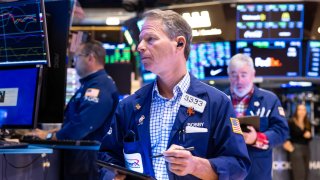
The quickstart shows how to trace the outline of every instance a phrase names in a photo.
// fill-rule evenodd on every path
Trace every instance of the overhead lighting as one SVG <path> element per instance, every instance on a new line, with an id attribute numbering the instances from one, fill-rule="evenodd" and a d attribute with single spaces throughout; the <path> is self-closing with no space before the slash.
<path id="1" fill-rule="evenodd" d="M 128 30 L 125 30 L 124 33 L 124 35 L 129 45 L 132 45 L 133 41 L 133 40 Z"/>
<path id="2" fill-rule="evenodd" d="M 106 20 L 106 25 L 120 25 L 120 19 L 116 17 L 108 17 Z"/>
<path id="3" fill-rule="evenodd" d="M 318 27 L 318 32 L 320 35 L 320 27 Z"/>
<path id="4" fill-rule="evenodd" d="M 191 27 L 192 28 L 210 27 L 211 27 L 211 22 L 210 18 L 209 13 L 208 11 L 202 11 L 199 13 L 200 12 L 183 13 L 182 16 L 189 24 Z"/>
<path id="5" fill-rule="evenodd" d="M 222 30 L 221 29 L 214 28 L 210 29 L 206 30 L 207 29 L 192 30 L 192 35 L 195 36 L 203 36 L 214 35 L 218 35 L 222 34 Z"/>
<path id="6" fill-rule="evenodd" d="M 290 82 L 286 84 L 282 84 L 281 87 L 283 88 L 298 87 L 311 87 L 312 85 L 312 83 L 311 82 L 301 81 L 303 82 L 289 81 Z"/>

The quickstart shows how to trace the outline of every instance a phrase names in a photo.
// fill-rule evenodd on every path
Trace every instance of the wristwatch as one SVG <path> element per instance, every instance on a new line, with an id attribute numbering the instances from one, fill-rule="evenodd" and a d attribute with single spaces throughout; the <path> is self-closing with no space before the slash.
<path id="1" fill-rule="evenodd" d="M 51 133 L 49 132 L 46 137 L 47 140 L 51 140 L 53 137 L 53 133 Z"/>

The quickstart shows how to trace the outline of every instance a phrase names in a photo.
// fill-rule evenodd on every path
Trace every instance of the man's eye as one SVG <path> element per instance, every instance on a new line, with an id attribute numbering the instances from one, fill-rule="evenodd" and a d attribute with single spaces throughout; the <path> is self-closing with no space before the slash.
<path id="1" fill-rule="evenodd" d="M 151 42 L 155 39 L 152 37 L 148 37 L 147 40 L 147 42 Z"/>

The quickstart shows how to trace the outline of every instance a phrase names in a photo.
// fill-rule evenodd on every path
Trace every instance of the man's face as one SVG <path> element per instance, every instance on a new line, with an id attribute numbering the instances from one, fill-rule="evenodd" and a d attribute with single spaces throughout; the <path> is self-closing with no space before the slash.
<path id="1" fill-rule="evenodd" d="M 83 46 L 81 45 L 76 51 L 74 55 L 74 65 L 77 73 L 80 77 L 80 78 L 84 77 L 87 73 L 87 69 L 88 63 L 87 64 L 89 54 L 84 54 L 83 51 Z"/>
<path id="2" fill-rule="evenodd" d="M 147 19 L 142 27 L 142 30 L 139 37 L 140 42 L 137 49 L 140 52 L 141 60 L 146 70 L 148 70 L 158 75 L 162 74 L 171 68 L 172 69 L 176 66 L 174 65 L 176 58 L 176 50 L 177 42 L 174 40 L 170 40 L 166 33 L 164 32 L 162 22 L 159 20 L 149 20 Z"/>
<path id="3" fill-rule="evenodd" d="M 243 66 L 237 67 L 230 66 L 230 71 L 229 76 L 230 84 L 231 88 L 235 94 L 239 97 L 243 97 L 247 94 L 249 93 L 253 86 L 253 82 L 255 75 L 254 71 L 251 69 L 249 65 L 245 64 Z"/>

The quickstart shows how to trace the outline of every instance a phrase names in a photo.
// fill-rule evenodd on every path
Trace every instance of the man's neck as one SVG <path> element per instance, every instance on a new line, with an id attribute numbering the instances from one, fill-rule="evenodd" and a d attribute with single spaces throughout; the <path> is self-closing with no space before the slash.
<path id="1" fill-rule="evenodd" d="M 104 68 L 98 68 L 96 69 L 92 69 L 94 70 L 89 71 L 84 75 L 81 77 L 79 78 L 82 79 L 88 77 L 88 76 L 97 72 L 103 69 Z"/>
<path id="2" fill-rule="evenodd" d="M 158 77 L 157 82 L 158 87 L 159 91 L 160 94 L 164 97 L 170 99 L 172 98 L 174 94 L 173 93 L 173 89 L 183 78 L 186 74 L 187 72 L 185 68 L 184 71 L 177 72 L 173 72 L 164 76 Z"/>

